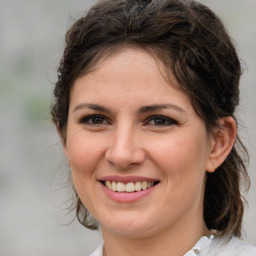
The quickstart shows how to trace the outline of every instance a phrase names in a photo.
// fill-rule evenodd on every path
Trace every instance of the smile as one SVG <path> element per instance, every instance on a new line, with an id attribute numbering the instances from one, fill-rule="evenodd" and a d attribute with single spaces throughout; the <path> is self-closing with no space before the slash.
<path id="1" fill-rule="evenodd" d="M 113 200 L 119 202 L 134 202 L 143 198 L 151 194 L 153 190 L 157 188 L 160 182 L 160 181 L 150 177 L 134 176 L 125 176 L 112 175 L 108 176 L 102 177 L 98 180 L 105 194 Z"/>
<path id="2" fill-rule="evenodd" d="M 107 180 L 109 181 L 104 181 L 104 185 L 110 190 L 116 192 L 123 192 L 130 193 L 137 192 L 148 189 L 155 185 L 158 182 L 150 181 L 141 181 L 124 183 L 120 182 L 111 181 Z"/>

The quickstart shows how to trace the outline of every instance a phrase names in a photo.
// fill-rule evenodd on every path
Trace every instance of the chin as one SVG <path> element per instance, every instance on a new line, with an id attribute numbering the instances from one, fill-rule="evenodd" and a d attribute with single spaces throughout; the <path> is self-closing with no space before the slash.
<path id="1" fill-rule="evenodd" d="M 111 220 L 104 220 L 100 221 L 100 225 L 103 232 L 104 234 L 104 230 L 105 230 L 114 234 L 121 236 L 133 238 L 139 238 L 147 236 L 153 231 L 152 227 L 156 227 L 156 225 L 152 225 L 153 221 L 148 219 L 149 218 L 141 218 L 142 214 L 136 214 L 132 215 L 131 213 L 123 214 L 117 214 L 119 213 L 111 215 Z"/>

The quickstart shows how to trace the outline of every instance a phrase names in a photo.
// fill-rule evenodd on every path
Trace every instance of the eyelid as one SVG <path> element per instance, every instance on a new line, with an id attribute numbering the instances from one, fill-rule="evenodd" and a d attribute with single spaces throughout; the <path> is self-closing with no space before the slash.
<path id="1" fill-rule="evenodd" d="M 86 125 L 97 126 L 109 124 L 111 123 L 109 119 L 109 117 L 108 119 L 105 115 L 99 114 L 88 114 L 90 115 L 83 116 L 83 117 L 79 119 L 79 123 L 82 124 Z M 103 123 L 98 123 L 100 124 L 94 123 L 96 124 L 88 122 L 88 120 L 92 119 L 94 118 L 102 118 L 104 120 Z"/>
<path id="2" fill-rule="evenodd" d="M 157 115 L 152 115 L 146 118 L 144 122 L 143 123 L 144 126 L 165 127 L 169 126 L 176 125 L 179 123 L 174 119 L 165 115 L 159 114 L 155 114 Z M 96 126 L 111 125 L 112 123 L 111 119 L 110 119 L 106 116 L 102 114 L 96 114 L 98 113 L 94 114 L 88 114 L 84 116 L 83 116 L 79 119 L 79 123 L 83 125 Z M 157 119 L 161 120 L 165 123 L 163 124 L 157 124 L 155 123 L 153 124 L 149 123 Z M 97 123 L 96 121 L 94 124 L 93 120 L 94 118 L 97 119 L 97 118 L 102 119 L 102 122 Z"/>
<path id="3" fill-rule="evenodd" d="M 146 119 L 145 124 L 146 125 L 158 126 L 161 127 L 174 125 L 178 124 L 178 122 L 172 118 L 168 117 L 164 115 L 153 115 Z M 160 125 L 154 124 L 149 124 L 150 121 L 153 121 L 157 119 L 161 119 L 169 123 L 167 124 Z"/>

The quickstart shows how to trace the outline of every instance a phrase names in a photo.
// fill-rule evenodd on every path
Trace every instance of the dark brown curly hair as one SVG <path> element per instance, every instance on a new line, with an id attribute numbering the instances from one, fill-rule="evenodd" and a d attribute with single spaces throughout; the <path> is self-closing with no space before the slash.
<path id="1" fill-rule="evenodd" d="M 218 120 L 222 117 L 230 116 L 234 118 L 234 111 L 239 102 L 239 82 L 242 71 L 240 62 L 233 44 L 220 19 L 208 8 L 199 2 L 191 0 L 102 0 L 92 7 L 86 15 L 75 22 L 66 35 L 66 44 L 63 56 L 58 69 L 58 80 L 55 86 L 54 95 L 54 102 L 51 113 L 54 123 L 59 127 L 64 144 L 66 137 L 66 128 L 68 116 L 70 91 L 74 82 L 77 78 L 90 72 L 98 61 L 108 56 L 118 49 L 127 46 L 134 46 L 145 50 L 152 54 L 165 65 L 167 76 L 174 75 L 180 89 L 189 97 L 196 112 L 205 123 L 208 132 L 218 125 Z M 208 228 L 218 230 L 221 235 L 228 233 L 240 237 L 241 229 L 244 206 L 241 191 L 242 181 L 249 186 L 249 179 L 245 164 L 248 159 L 248 152 L 237 135 L 235 146 L 225 161 L 215 172 L 206 174 L 204 202 L 204 219 Z M 98 228 L 91 220 L 88 212 L 76 193 L 75 207 L 78 219 L 83 225 L 92 229 Z"/>

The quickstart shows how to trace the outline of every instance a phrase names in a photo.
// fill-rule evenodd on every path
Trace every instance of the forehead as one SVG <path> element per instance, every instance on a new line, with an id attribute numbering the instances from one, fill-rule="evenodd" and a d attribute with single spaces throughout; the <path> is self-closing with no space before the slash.
<path id="1" fill-rule="evenodd" d="M 104 66 L 102 69 L 107 66 L 114 70 L 120 66 L 120 59 L 122 63 L 122 67 L 126 66 L 128 72 L 130 66 L 135 62 L 139 62 L 138 66 L 139 65 L 146 66 L 150 67 L 154 69 L 158 66 L 158 71 L 162 74 L 163 78 L 167 80 L 171 85 L 179 89 L 182 89 L 176 80 L 171 70 L 172 69 L 171 65 L 172 61 L 167 55 L 166 51 L 157 47 L 152 46 L 148 45 L 138 45 L 131 43 L 127 43 L 119 45 L 111 45 L 103 49 L 99 48 L 93 58 L 89 61 L 84 70 L 81 71 L 77 78 L 80 78 L 81 76 L 88 75 L 97 71 L 100 67 Z"/>
<path id="2" fill-rule="evenodd" d="M 188 97 L 178 89 L 176 84 L 171 84 L 167 79 L 163 64 L 153 56 L 144 50 L 137 48 L 124 48 L 117 51 L 105 58 L 102 58 L 95 66 L 93 71 L 77 79 L 73 86 L 71 94 L 71 104 L 86 100 L 95 100 L 101 103 L 111 101 L 127 103 L 127 108 L 131 102 L 135 102 L 143 104 L 160 103 L 167 101 L 164 103 L 174 104 L 180 104 L 187 108 L 192 108 Z"/>

